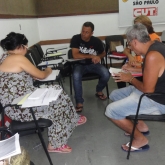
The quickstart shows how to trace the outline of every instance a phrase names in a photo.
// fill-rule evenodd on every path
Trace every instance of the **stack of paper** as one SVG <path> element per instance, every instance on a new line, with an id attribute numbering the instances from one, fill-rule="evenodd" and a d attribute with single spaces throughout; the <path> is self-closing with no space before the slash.
<path id="1" fill-rule="evenodd" d="M 62 89 L 58 89 L 58 90 L 54 88 L 39 88 L 35 90 L 35 91 L 30 94 L 25 95 L 24 97 L 20 97 L 13 100 L 12 105 L 18 104 L 16 105 L 22 105 L 23 109 L 25 107 L 33 107 L 38 106 L 49 105 L 50 102 L 55 101 L 57 100 L 59 96 L 62 91 Z"/>
<path id="2" fill-rule="evenodd" d="M 20 145 L 19 140 L 19 135 L 17 132 L 15 135 L 5 140 L 0 141 L 0 160 L 2 160 L 10 157 L 21 153 Z"/>
<path id="3" fill-rule="evenodd" d="M 49 103 L 53 101 L 57 100 L 62 91 L 62 89 L 57 90 L 53 88 L 49 88 L 48 92 L 46 94 L 44 99 L 43 100 L 43 104 L 46 104 L 46 106 L 48 102 Z"/>
<path id="4" fill-rule="evenodd" d="M 114 73 L 124 72 L 127 73 L 127 72 L 119 68 L 116 68 L 110 67 L 109 71 L 113 77 L 114 75 Z M 142 76 L 142 72 L 129 72 L 133 75 L 131 76 L 137 77 Z"/>
<path id="5" fill-rule="evenodd" d="M 27 98 L 31 100 L 36 100 L 41 98 L 45 95 L 48 90 L 48 88 L 40 88 L 36 89 L 32 94 L 31 92 L 31 95 Z"/>

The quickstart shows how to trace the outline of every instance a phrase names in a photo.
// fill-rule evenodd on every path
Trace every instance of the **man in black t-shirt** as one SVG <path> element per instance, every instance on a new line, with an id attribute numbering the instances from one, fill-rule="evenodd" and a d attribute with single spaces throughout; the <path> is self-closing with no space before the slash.
<path id="1" fill-rule="evenodd" d="M 82 29 L 81 34 L 74 35 L 71 40 L 71 42 L 70 46 L 72 49 L 72 54 L 74 59 L 82 59 L 82 60 L 75 64 L 73 70 L 73 82 L 75 94 L 76 104 L 76 111 L 80 112 L 81 111 L 82 111 L 84 99 L 82 97 L 82 76 L 87 73 L 97 73 L 100 77 L 98 84 L 96 87 L 96 96 L 100 98 L 102 100 L 104 100 L 108 97 L 104 95 L 102 91 L 106 85 L 109 79 L 110 75 L 108 69 L 101 64 L 100 63 L 102 58 L 104 58 L 106 54 L 101 40 L 93 36 L 94 27 L 93 23 L 89 22 L 85 22 L 82 27 Z"/>

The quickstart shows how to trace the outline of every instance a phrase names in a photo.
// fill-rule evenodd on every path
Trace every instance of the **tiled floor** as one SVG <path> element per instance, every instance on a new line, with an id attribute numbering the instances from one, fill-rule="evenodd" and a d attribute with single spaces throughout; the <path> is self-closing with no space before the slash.
<path id="1" fill-rule="evenodd" d="M 84 96 L 85 101 L 84 104 L 84 109 L 82 114 L 86 116 L 88 120 L 86 124 L 77 127 L 74 131 L 67 144 L 72 147 L 73 151 L 69 154 L 51 153 L 50 154 L 52 160 L 54 165 L 135 165 L 165 165 L 165 149 L 164 145 L 165 133 L 165 123 L 161 122 L 146 122 L 149 126 L 151 134 L 148 137 L 149 140 L 150 150 L 146 152 L 131 153 L 130 159 L 128 161 L 126 158 L 127 153 L 121 150 L 121 144 L 127 143 L 129 140 L 129 138 L 124 136 L 124 132 L 118 128 L 109 120 L 108 120 L 104 114 L 106 106 L 110 103 L 110 100 L 102 101 L 95 97 L 95 86 L 98 81 L 89 81 L 83 82 Z M 41 146 L 33 148 L 40 143 L 37 134 L 26 136 L 20 138 L 21 145 L 25 147 L 28 151 L 30 155 L 31 159 L 35 165 L 49 165 L 47 158 Z M 110 92 L 117 87 L 115 82 L 110 78 L 109 85 L 109 90 Z M 65 90 L 69 95 L 69 85 L 67 77 L 64 84 Z M 44 136 L 45 141 L 47 144 L 47 132 L 45 129 Z M 74 100 L 72 95 L 71 97 L 73 101 Z"/>

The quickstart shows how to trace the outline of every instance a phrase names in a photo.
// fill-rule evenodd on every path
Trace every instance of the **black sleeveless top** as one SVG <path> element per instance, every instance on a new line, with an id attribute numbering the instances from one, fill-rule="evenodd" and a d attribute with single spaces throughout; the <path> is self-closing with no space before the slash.
<path id="1" fill-rule="evenodd" d="M 154 41 L 154 42 L 149 48 L 146 54 L 149 54 L 147 53 L 151 51 L 155 51 L 159 52 L 165 59 L 165 45 L 162 43 L 158 41 Z M 165 93 L 165 69 L 163 73 L 160 78 L 159 76 L 156 84 L 154 93 L 155 92 L 156 94 L 156 92 Z M 164 104 L 165 106 L 165 98 L 162 97 L 164 96 L 160 96 L 156 95 L 158 96 L 148 96 L 148 97 L 156 102 L 161 103 L 159 104 Z M 146 55 L 144 59 L 143 67 L 143 71 L 145 67 L 145 59 L 147 55 Z M 156 64 L 154 65 L 158 65 L 160 64 Z"/>

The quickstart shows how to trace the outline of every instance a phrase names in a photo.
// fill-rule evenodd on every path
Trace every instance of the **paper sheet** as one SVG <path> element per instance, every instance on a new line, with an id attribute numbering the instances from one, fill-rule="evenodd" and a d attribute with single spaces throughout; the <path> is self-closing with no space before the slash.
<path id="1" fill-rule="evenodd" d="M 5 140 L 0 141 L 0 160 L 2 160 L 10 157 L 21 153 L 20 145 L 19 140 L 19 135 L 17 132 L 15 135 Z"/>
<path id="2" fill-rule="evenodd" d="M 120 46 L 116 46 L 116 51 L 119 52 L 123 52 L 124 50 L 124 49 L 123 45 L 118 45 Z"/>
<path id="3" fill-rule="evenodd" d="M 62 63 L 63 59 L 55 59 L 57 60 L 44 61 L 37 65 L 39 66 L 50 65 Z"/>
<path id="4" fill-rule="evenodd" d="M 28 94 L 23 97 L 24 98 L 20 100 L 17 105 L 22 105 L 29 96 L 31 93 Z"/>
<path id="5" fill-rule="evenodd" d="M 32 100 L 30 99 L 34 100 L 42 98 L 44 94 L 48 91 L 48 88 L 38 88 L 26 99 L 30 100 L 28 99 Z"/>
<path id="6" fill-rule="evenodd" d="M 60 70 L 52 70 L 52 72 L 47 78 L 43 79 L 38 79 L 36 80 L 43 81 L 47 81 L 56 80 L 56 78 L 59 74 Z"/>
<path id="7" fill-rule="evenodd" d="M 62 53 L 61 52 L 57 52 L 57 53 L 48 54 L 44 57 L 50 57 L 62 55 Z"/>
<path id="8" fill-rule="evenodd" d="M 114 73 L 125 72 L 125 71 L 120 68 L 116 68 L 110 67 L 109 71 L 113 77 L 114 75 Z M 137 77 L 142 76 L 142 73 L 140 72 L 131 72 L 132 76 Z"/>
<path id="9" fill-rule="evenodd" d="M 118 68 L 116 68 L 110 67 L 109 71 L 112 75 L 113 77 L 114 73 L 118 73 L 122 71 L 122 69 Z"/>
<path id="10" fill-rule="evenodd" d="M 109 54 L 108 57 L 111 57 L 123 59 L 127 58 L 128 57 L 122 56 L 120 56 Z"/>
<path id="11" fill-rule="evenodd" d="M 17 98 L 16 98 L 12 101 L 11 105 L 22 105 L 23 103 L 31 93 L 27 94 L 23 96 L 21 96 Z"/>
<path id="12" fill-rule="evenodd" d="M 53 101 L 57 100 L 58 97 L 62 91 L 62 89 L 57 90 L 53 88 L 49 88 L 49 90 L 46 95 L 43 101 L 43 104 L 47 104 L 49 101 L 49 103 Z"/>

